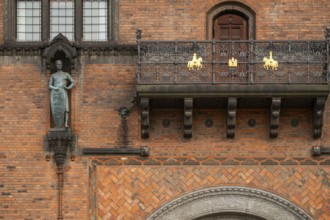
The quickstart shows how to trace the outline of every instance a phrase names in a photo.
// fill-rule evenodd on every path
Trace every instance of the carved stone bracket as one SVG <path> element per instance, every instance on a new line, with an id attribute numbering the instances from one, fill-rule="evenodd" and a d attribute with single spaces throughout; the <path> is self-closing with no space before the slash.
<path id="1" fill-rule="evenodd" d="M 233 138 L 235 137 L 236 119 L 237 102 L 237 98 L 230 98 L 228 99 L 227 114 L 227 138 Z"/>
<path id="2" fill-rule="evenodd" d="M 66 159 L 68 149 L 71 153 L 71 159 L 74 159 L 75 153 L 74 155 L 75 150 L 76 136 L 72 134 L 71 130 L 63 128 L 64 129 L 59 129 L 53 128 L 55 129 L 50 129 L 50 130 L 44 139 L 45 144 L 46 158 L 48 160 L 50 159 L 50 155 L 52 154 L 54 155 L 54 159 L 58 167 L 62 167 L 63 166 Z"/>
<path id="3" fill-rule="evenodd" d="M 281 99 L 280 97 L 273 97 L 272 100 L 270 108 L 270 124 L 269 137 L 272 138 L 276 138 L 278 137 L 279 119 L 280 115 Z"/>
<path id="4" fill-rule="evenodd" d="M 141 137 L 145 139 L 149 137 L 149 98 L 141 98 L 140 103 L 141 109 L 142 107 L 141 114 Z"/>
<path id="5" fill-rule="evenodd" d="M 192 136 L 192 127 L 193 109 L 193 98 L 184 98 L 184 138 L 191 138 Z"/>
<path id="6" fill-rule="evenodd" d="M 317 146 L 313 146 L 312 149 L 312 156 L 320 156 L 324 154 L 330 154 L 330 148 L 326 148 Z"/>
<path id="7" fill-rule="evenodd" d="M 71 160 L 74 160 L 75 145 L 76 139 L 75 135 L 73 135 L 70 129 L 54 128 L 56 129 L 51 129 L 48 133 L 44 138 L 45 149 L 46 153 L 46 159 L 49 160 L 50 158 L 50 154 L 53 153 L 55 162 L 57 166 L 58 184 L 58 220 L 63 220 L 62 206 L 63 200 L 62 196 L 63 192 L 63 171 L 64 173 L 63 167 L 67 157 L 67 151 L 70 150 L 71 154 Z"/>
<path id="8" fill-rule="evenodd" d="M 76 49 L 66 37 L 60 33 L 53 39 L 48 47 L 46 47 L 43 53 L 43 56 L 46 60 L 46 64 L 48 68 L 50 68 L 52 61 L 55 57 L 57 52 L 61 51 L 62 52 L 65 54 L 65 58 L 70 60 L 71 66 L 73 68 L 75 66 L 73 62 L 77 55 L 77 53 Z"/>
<path id="9" fill-rule="evenodd" d="M 313 111 L 312 115 L 313 123 L 312 122 L 313 130 L 313 138 L 320 138 L 322 134 L 323 120 L 323 115 L 325 106 L 326 98 L 324 97 L 319 97 L 315 99 L 313 105 Z"/>

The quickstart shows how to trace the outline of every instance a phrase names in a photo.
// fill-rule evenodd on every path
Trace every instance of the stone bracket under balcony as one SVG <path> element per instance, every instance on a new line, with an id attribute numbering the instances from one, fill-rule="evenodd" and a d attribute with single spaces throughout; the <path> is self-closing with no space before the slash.
<path id="1" fill-rule="evenodd" d="M 311 122 L 312 120 L 312 138 L 320 138 L 322 134 L 324 108 L 330 89 L 329 84 L 296 84 L 292 85 L 288 84 L 280 85 L 281 84 L 251 85 L 195 85 L 191 84 L 189 85 L 137 85 L 136 89 L 141 109 L 141 138 L 147 138 L 152 135 L 149 130 L 150 124 L 150 116 L 149 112 L 151 108 L 183 108 L 183 136 L 190 139 L 193 135 L 193 114 L 192 114 L 194 107 L 203 108 L 210 108 L 227 109 L 227 138 L 234 138 L 236 127 L 236 114 L 237 108 L 269 108 L 269 138 L 278 138 L 278 129 L 280 125 L 280 116 L 281 108 L 308 108 L 312 109 Z"/>
<path id="2" fill-rule="evenodd" d="M 252 40 L 242 41 L 147 41 L 141 40 L 141 36 L 137 37 L 138 53 L 136 78 L 137 82 L 136 90 L 141 109 L 141 138 L 149 138 L 150 109 L 159 107 L 182 108 L 183 116 L 183 136 L 190 139 L 193 135 L 193 111 L 195 107 L 202 108 L 211 108 L 227 109 L 227 138 L 234 138 L 236 127 L 236 111 L 240 108 L 269 108 L 269 138 L 277 138 L 282 108 L 308 108 L 312 110 L 311 118 L 312 124 L 312 138 L 319 138 L 322 134 L 323 118 L 325 103 L 330 91 L 329 83 L 330 67 L 330 27 L 325 32 L 326 40 L 290 41 L 256 41 Z"/>

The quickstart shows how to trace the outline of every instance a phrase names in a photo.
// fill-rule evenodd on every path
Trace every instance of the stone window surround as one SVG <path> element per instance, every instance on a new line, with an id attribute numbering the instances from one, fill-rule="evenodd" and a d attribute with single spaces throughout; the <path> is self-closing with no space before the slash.
<path id="1" fill-rule="evenodd" d="M 20 42 L 16 41 L 17 24 L 16 19 L 16 0 L 5 0 L 4 5 L 5 10 L 4 11 L 4 25 L 5 43 L 30 44 L 37 45 L 43 42 L 49 42 L 53 39 L 50 39 L 50 0 L 42 0 L 42 23 L 41 42 Z M 89 45 L 91 42 L 93 45 L 98 44 L 113 42 L 113 43 L 118 41 L 118 26 L 119 4 L 119 0 L 108 0 L 108 40 L 101 42 L 97 41 L 82 41 L 83 35 L 83 4 L 81 0 L 74 0 L 75 6 L 75 28 L 74 32 L 75 38 L 75 42 L 78 42 L 80 44 L 84 44 Z"/>

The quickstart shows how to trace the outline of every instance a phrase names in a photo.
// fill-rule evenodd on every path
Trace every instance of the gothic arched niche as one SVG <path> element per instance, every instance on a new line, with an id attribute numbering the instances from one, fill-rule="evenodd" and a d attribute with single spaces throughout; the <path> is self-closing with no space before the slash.
<path id="1" fill-rule="evenodd" d="M 61 71 L 62 71 L 69 74 L 71 79 L 71 61 L 66 55 L 64 51 L 60 50 L 59 50 L 55 52 L 55 53 L 50 59 L 49 67 L 51 75 L 57 72 L 57 64 L 56 66 L 57 61 L 61 61 L 62 65 Z M 71 101 L 72 97 L 71 93 L 71 89 L 67 89 L 66 92 L 66 96 L 68 100 L 66 106 L 67 110 L 65 110 L 65 115 L 63 119 L 63 123 L 60 123 L 65 127 L 70 127 L 69 122 L 71 126 L 71 115 L 72 115 L 70 110 L 72 105 Z M 51 106 L 50 125 L 52 128 L 57 127 L 55 121 L 54 110 L 52 107 L 52 103 Z M 68 81 L 67 81 L 65 87 L 69 87 L 72 82 Z"/>
<path id="2" fill-rule="evenodd" d="M 74 66 L 74 61 L 77 55 L 76 49 L 64 35 L 58 34 L 50 43 L 49 47 L 46 47 L 43 53 L 47 67 L 50 71 L 51 75 L 49 81 L 48 86 L 50 90 L 50 105 L 51 109 L 50 120 L 51 118 L 50 124 L 51 128 L 57 129 L 70 129 L 71 119 L 70 121 L 71 115 L 71 90 L 75 84 L 73 79 L 71 75 L 72 71 L 71 71 Z"/>
<path id="3" fill-rule="evenodd" d="M 47 68 L 50 68 L 52 73 L 52 68 L 56 60 L 62 60 L 64 69 L 67 72 L 71 73 L 70 70 L 75 67 L 74 62 L 74 61 L 77 56 L 77 52 L 76 49 L 66 37 L 60 33 L 51 41 L 49 46 L 45 48 L 44 53 L 43 51 L 43 56 L 45 59 Z"/>
<path id="4" fill-rule="evenodd" d="M 238 2 L 234 2 L 228 1 L 229 2 L 224 2 L 219 4 L 215 6 L 211 9 L 209 11 L 207 14 L 206 29 L 206 39 L 209 40 L 213 39 L 214 35 L 214 29 L 213 31 L 214 23 L 220 15 L 231 14 L 232 14 L 241 16 L 246 22 L 246 30 L 247 28 L 246 38 L 247 40 L 256 38 L 255 33 L 255 25 L 256 19 L 255 12 L 249 7 L 248 6 Z"/>
<path id="5" fill-rule="evenodd" d="M 228 187 L 218 187 L 199 190 L 180 197 L 164 205 L 146 219 L 149 220 L 205 220 L 224 220 L 228 219 L 241 220 L 245 219 L 250 220 L 314 220 L 307 213 L 289 201 L 274 194 L 262 190 L 244 187 L 226 186 Z"/>
<path id="6" fill-rule="evenodd" d="M 71 74 L 71 61 L 66 55 L 64 52 L 65 51 L 56 51 L 53 57 L 50 58 L 50 69 L 51 73 L 57 72 L 56 71 L 56 62 L 57 60 L 61 60 L 63 64 L 62 70 Z"/>

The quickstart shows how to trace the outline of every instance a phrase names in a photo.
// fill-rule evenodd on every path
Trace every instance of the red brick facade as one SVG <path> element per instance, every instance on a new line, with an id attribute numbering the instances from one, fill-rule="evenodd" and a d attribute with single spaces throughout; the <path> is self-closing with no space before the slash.
<path id="1" fill-rule="evenodd" d="M 227 1 L 214 1 L 210 0 L 204 1 L 185 0 L 171 1 L 164 1 L 160 0 L 150 1 L 134 1 L 129 0 L 120 2 L 120 42 L 130 42 L 134 43 L 134 39 L 130 35 L 135 32 L 136 27 L 140 27 L 144 32 L 143 39 L 166 40 L 174 40 L 178 39 L 187 40 L 206 40 L 206 17 L 208 12 L 213 8 Z M 297 1 L 293 0 L 287 1 L 269 1 L 247 0 L 242 0 L 238 1 L 233 1 L 244 4 L 252 9 L 256 15 L 256 39 L 278 39 L 285 40 L 289 39 L 293 40 L 304 39 L 323 39 L 323 28 L 329 24 L 329 5 L 326 0 L 318 1 Z"/>
<path id="2" fill-rule="evenodd" d="M 329 191 L 327 185 L 319 181 L 326 177 L 328 169 L 322 169 L 316 167 L 276 166 L 251 167 L 247 166 L 193 166 L 145 166 L 138 167 L 132 166 L 119 167 L 105 166 L 100 165 L 97 169 L 97 175 L 98 177 L 97 186 L 99 190 L 95 193 L 98 199 L 98 210 L 93 210 L 92 217 L 97 216 L 96 219 L 144 219 L 157 208 L 169 201 L 180 196 L 185 192 L 216 186 L 246 186 L 254 188 L 261 188 L 274 193 L 293 202 L 313 215 L 317 219 L 328 219 L 329 207 L 326 202 Z"/>
<path id="3" fill-rule="evenodd" d="M 217 186 L 242 186 L 260 189 L 271 192 L 290 201 L 302 209 L 316 220 L 330 220 L 330 156 L 311 157 L 311 146 L 330 146 L 330 107 L 326 104 L 322 138 L 312 139 L 311 108 L 281 109 L 279 135 L 277 139 L 268 139 L 269 109 L 263 108 L 246 109 L 238 107 L 235 139 L 226 139 L 226 120 L 225 109 L 197 108 L 193 110 L 193 136 L 190 140 L 183 137 L 183 110 L 179 108 L 162 109 L 158 108 L 151 109 L 150 136 L 147 140 L 140 137 L 140 107 L 134 106 L 128 119 L 128 138 L 130 147 L 148 146 L 151 153 L 149 157 L 131 156 L 86 156 L 81 153 L 83 148 L 106 148 L 117 147 L 121 137 L 119 107 L 130 106 L 135 93 L 136 73 L 135 57 L 129 55 L 100 55 L 80 55 L 76 58 L 79 62 L 71 73 L 76 84 L 71 93 L 71 129 L 77 136 L 77 155 L 74 161 L 67 160 L 64 169 L 63 200 L 63 219 L 103 219 L 142 220 L 166 203 L 185 194 L 196 190 Z M 51 73 L 43 64 L 40 54 L 31 56 L 1 54 L 0 62 L 0 219 L 22 220 L 57 219 L 57 184 L 56 165 L 53 159 L 46 162 L 43 139 L 50 127 L 50 115 L 48 81 Z M 223 1 L 171 0 L 120 0 L 119 5 L 119 44 L 128 45 L 135 44 L 135 31 L 137 27 L 142 29 L 142 39 L 153 40 L 206 40 L 207 13 Z M 315 39 L 324 41 L 324 29 L 330 23 L 330 5 L 328 0 L 284 1 L 279 0 L 273 1 L 244 0 L 238 1 L 255 11 L 256 39 L 297 40 Z M 0 42 L 4 42 L 5 36 L 4 20 L 5 0 L 0 0 Z M 206 127 L 205 119 L 213 119 L 213 127 Z M 255 119 L 256 127 L 248 127 L 249 119 Z M 168 119 L 171 123 L 169 127 L 163 127 L 163 119 Z M 295 128 L 291 123 L 293 119 L 298 119 L 299 125 Z"/>

